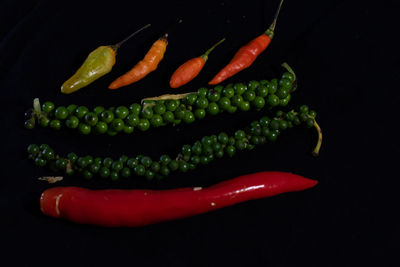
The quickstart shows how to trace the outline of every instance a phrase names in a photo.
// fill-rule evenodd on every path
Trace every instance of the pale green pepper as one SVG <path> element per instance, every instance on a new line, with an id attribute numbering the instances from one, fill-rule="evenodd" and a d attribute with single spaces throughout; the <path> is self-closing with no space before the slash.
<path id="1" fill-rule="evenodd" d="M 150 24 L 145 25 L 145 26 L 133 33 L 122 41 L 114 45 L 102 46 L 99 47 L 90 53 L 82 65 L 71 78 L 68 79 L 61 87 L 61 92 L 65 94 L 69 94 L 74 92 L 90 84 L 99 78 L 110 72 L 116 61 L 116 52 L 119 47 L 126 41 L 144 29 L 150 26 Z"/>

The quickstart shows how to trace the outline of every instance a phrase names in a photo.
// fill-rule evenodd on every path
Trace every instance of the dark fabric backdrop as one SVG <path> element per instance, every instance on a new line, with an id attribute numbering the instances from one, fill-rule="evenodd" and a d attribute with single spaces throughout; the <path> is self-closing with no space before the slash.
<path id="1" fill-rule="evenodd" d="M 394 127 L 398 124 L 397 95 L 399 80 L 398 6 L 392 1 L 285 1 L 272 43 L 252 66 L 224 83 L 274 78 L 282 72 L 281 63 L 286 61 L 294 68 L 299 80 L 299 88 L 293 95 L 290 107 L 307 104 L 318 112 L 318 120 L 324 132 L 324 141 L 319 158 L 312 157 L 310 152 L 316 140 L 316 132 L 302 128 L 287 131 L 273 144 L 269 143 L 252 151 L 239 153 L 234 157 L 221 159 L 185 174 L 175 174 L 159 182 L 136 179 L 115 182 L 85 181 L 77 177 L 66 178 L 57 185 L 73 185 L 91 188 L 146 188 L 161 189 L 188 186 L 206 186 L 244 174 L 269 170 L 289 171 L 318 180 L 319 184 L 313 189 L 245 203 L 191 218 L 132 229 L 112 229 L 80 225 L 43 216 L 39 209 L 39 198 L 42 191 L 53 186 L 36 179 L 50 173 L 48 169 L 36 167 L 26 156 L 26 146 L 31 143 L 48 143 L 62 154 L 72 151 L 82 154 L 110 156 L 146 154 L 157 158 L 163 153 L 174 154 L 184 143 L 191 143 L 204 135 L 235 130 L 268 111 L 219 115 L 193 124 L 162 128 L 126 136 L 81 136 L 76 133 L 39 128 L 29 132 L 23 127 L 24 111 L 31 107 L 33 98 L 53 101 L 58 105 L 78 104 L 90 107 L 128 105 L 145 97 L 169 93 L 189 92 L 205 85 L 214 74 L 227 63 L 238 48 L 264 31 L 271 23 L 278 1 L 110 1 L 24 1 L 2 0 L 0 6 L 0 72 L 3 107 L 1 114 L 3 142 L 3 173 L 0 180 L 2 261 L 12 260 L 13 266 L 37 266 L 62 265 L 77 266 L 120 265 L 143 266 L 363 266 L 398 266 L 398 262 L 390 257 L 398 248 L 399 229 L 397 192 L 398 176 L 391 167 L 398 165 L 397 131 Z M 148 22 L 153 26 L 120 48 L 113 71 L 86 88 L 68 96 L 60 93 L 60 86 L 81 64 L 89 52 L 101 45 L 113 44 Z M 158 69 L 136 84 L 110 92 L 106 86 L 141 59 L 149 47 L 178 17 L 184 20 L 171 34 L 166 54 Z M 184 61 L 201 53 L 222 37 L 228 39 L 214 51 L 201 74 L 188 85 L 172 91 L 168 85 L 170 74 Z"/>

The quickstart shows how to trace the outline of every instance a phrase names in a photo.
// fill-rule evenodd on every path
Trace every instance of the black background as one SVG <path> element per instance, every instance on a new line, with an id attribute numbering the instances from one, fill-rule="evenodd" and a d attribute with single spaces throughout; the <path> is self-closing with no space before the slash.
<path id="1" fill-rule="evenodd" d="M 23 128 L 24 111 L 30 107 L 35 96 L 62 105 L 73 103 L 90 107 L 128 105 L 148 96 L 192 91 L 206 84 L 220 68 L 226 64 L 238 48 L 263 32 L 271 23 L 278 1 L 113 1 L 105 2 L 39 1 L 1 1 L 0 68 L 3 108 L 1 114 L 4 153 L 3 170 L 0 181 L 2 260 L 13 259 L 13 266 L 66 265 L 84 266 L 124 264 L 138 266 L 359 266 L 364 265 L 397 266 L 398 262 L 390 257 L 397 247 L 400 225 L 395 216 L 398 211 L 396 199 L 398 174 L 388 168 L 398 164 L 398 145 L 394 128 L 398 123 L 397 94 L 399 83 L 398 8 L 393 1 L 285 1 L 272 43 L 253 65 L 224 83 L 266 79 L 282 74 L 281 62 L 287 61 L 298 75 L 299 88 L 293 95 L 290 107 L 307 104 L 318 112 L 318 121 L 324 131 L 324 141 L 319 158 L 312 157 L 310 152 L 316 140 L 316 132 L 302 128 L 288 130 L 275 142 L 235 156 L 218 160 L 185 174 L 174 174 L 160 182 L 139 180 L 112 182 L 84 181 L 77 177 L 65 179 L 57 185 L 75 185 L 90 188 L 173 188 L 187 186 L 206 186 L 244 174 L 269 170 L 289 171 L 318 180 L 319 184 L 313 189 L 245 203 L 191 218 L 132 229 L 126 228 L 113 229 L 79 225 L 42 216 L 39 209 L 39 196 L 42 191 L 53 186 L 36 179 L 50 173 L 47 169 L 39 168 L 26 158 L 25 148 L 30 143 L 48 143 L 62 155 L 70 151 L 98 156 L 110 156 L 146 154 L 155 158 L 164 153 L 175 154 L 183 144 L 193 142 L 202 136 L 243 127 L 267 111 L 219 115 L 193 124 L 162 128 L 126 136 L 81 136 L 76 133 L 39 128 L 29 131 Z M 112 72 L 85 88 L 70 95 L 60 94 L 60 86 L 81 64 L 89 52 L 99 46 L 115 43 L 148 22 L 153 25 L 120 48 Z M 157 70 L 139 82 L 115 91 L 108 90 L 107 85 L 141 59 L 153 42 L 179 17 L 184 20 L 170 35 L 167 51 Z M 211 54 L 201 74 L 187 86 L 174 90 L 168 87 L 169 78 L 174 70 L 186 60 L 199 55 L 223 36 L 228 39 Z"/>

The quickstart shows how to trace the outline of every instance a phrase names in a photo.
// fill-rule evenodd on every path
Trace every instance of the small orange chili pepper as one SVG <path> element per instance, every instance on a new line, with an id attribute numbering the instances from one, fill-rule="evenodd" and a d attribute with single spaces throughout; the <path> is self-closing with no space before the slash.
<path id="1" fill-rule="evenodd" d="M 269 28 L 261 35 L 257 37 L 251 41 L 246 45 L 241 47 L 236 53 L 230 62 L 221 70 L 215 76 L 208 84 L 213 85 L 220 83 L 225 80 L 231 77 L 244 69 L 248 68 L 256 59 L 268 46 L 272 39 L 274 35 L 274 31 L 276 23 L 282 4 L 284 0 L 281 1 L 275 15 L 273 22 Z"/>
<path id="2" fill-rule="evenodd" d="M 115 80 L 109 85 L 108 89 L 115 89 L 131 84 L 140 80 L 150 73 L 156 69 L 159 63 L 163 58 L 165 53 L 168 42 L 167 40 L 168 34 L 166 33 L 154 43 L 143 59 L 140 61 L 129 71 Z"/>
<path id="3" fill-rule="evenodd" d="M 184 85 L 189 82 L 197 76 L 200 72 L 208 59 L 208 55 L 220 44 L 226 39 L 224 38 L 210 48 L 202 55 L 198 57 L 193 58 L 189 60 L 183 64 L 175 71 L 171 77 L 170 82 L 170 87 L 173 88 L 177 88 Z"/>

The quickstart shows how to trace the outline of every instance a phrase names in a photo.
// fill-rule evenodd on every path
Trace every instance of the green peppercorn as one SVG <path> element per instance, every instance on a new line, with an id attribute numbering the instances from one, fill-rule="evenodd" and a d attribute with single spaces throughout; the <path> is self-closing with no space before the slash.
<path id="1" fill-rule="evenodd" d="M 207 108 L 207 112 L 211 115 L 215 115 L 219 113 L 219 109 L 218 105 L 214 102 L 213 102 L 209 104 Z"/>
<path id="2" fill-rule="evenodd" d="M 241 111 L 248 111 L 250 108 L 250 103 L 248 101 L 244 101 L 240 103 L 239 106 L 238 106 Z"/>
<path id="3" fill-rule="evenodd" d="M 66 107 L 70 115 L 71 114 L 75 114 L 77 106 L 78 105 L 72 104 L 71 104 Z"/>
<path id="4" fill-rule="evenodd" d="M 147 168 L 151 166 L 152 162 L 151 158 L 146 156 L 144 156 L 141 160 L 141 164 Z"/>
<path id="5" fill-rule="evenodd" d="M 269 126 L 270 122 L 271 121 L 269 117 L 265 116 L 263 117 L 259 120 L 260 126 L 267 127 L 265 126 Z"/>
<path id="6" fill-rule="evenodd" d="M 116 172 L 120 171 L 123 167 L 123 163 L 119 161 L 114 161 L 111 166 L 112 170 L 116 171 Z"/>
<path id="7" fill-rule="evenodd" d="M 235 146 L 231 145 L 228 145 L 225 149 L 226 154 L 230 157 L 234 156 L 235 152 L 236 154 L 236 150 Z"/>
<path id="8" fill-rule="evenodd" d="M 287 79 L 291 82 L 295 81 L 294 80 L 294 76 L 293 74 L 289 72 L 285 72 L 284 74 L 283 72 L 282 79 Z"/>
<path id="9" fill-rule="evenodd" d="M 251 104 L 257 109 L 258 109 L 258 110 L 263 108 L 265 104 L 265 102 L 264 98 L 263 98 L 259 96 L 257 96 L 252 102 Z"/>
<path id="10" fill-rule="evenodd" d="M 151 118 L 150 123 L 151 125 L 155 127 L 159 127 L 163 125 L 163 118 L 160 116 L 162 115 L 156 114 Z"/>
<path id="11" fill-rule="evenodd" d="M 218 101 L 218 105 L 221 109 L 226 110 L 228 110 L 231 105 L 231 102 L 229 98 L 227 97 L 223 97 Z"/>
<path id="12" fill-rule="evenodd" d="M 121 172 L 120 171 L 122 177 L 127 178 L 131 176 L 131 170 L 128 168 L 126 167 L 122 169 Z"/>
<path id="13" fill-rule="evenodd" d="M 162 155 L 160 158 L 160 163 L 163 165 L 168 165 L 170 163 L 171 159 L 168 155 Z"/>
<path id="14" fill-rule="evenodd" d="M 38 145 L 34 144 L 30 144 L 27 148 L 27 152 L 31 155 L 33 155 L 33 156 L 39 153 L 40 150 Z"/>
<path id="15" fill-rule="evenodd" d="M 108 110 L 106 110 L 102 112 L 100 116 L 101 120 L 108 124 L 112 122 L 114 118 L 114 113 Z"/>
<path id="16" fill-rule="evenodd" d="M 153 162 L 152 163 L 150 167 L 150 170 L 154 172 L 155 173 L 156 173 L 160 170 L 161 166 L 160 163 L 159 163 L 155 161 Z"/>
<path id="17" fill-rule="evenodd" d="M 58 107 L 55 111 L 55 117 L 58 119 L 63 120 L 67 118 L 69 113 L 67 109 L 63 106 Z"/>
<path id="18" fill-rule="evenodd" d="M 142 115 L 140 116 L 146 119 L 150 119 L 153 115 L 153 110 L 151 106 L 148 106 L 143 109 L 142 110 L 140 114 Z"/>
<path id="19" fill-rule="evenodd" d="M 68 128 L 77 128 L 79 124 L 79 120 L 76 116 L 72 115 L 66 120 L 66 122 L 65 123 Z"/>
<path id="20" fill-rule="evenodd" d="M 290 89 L 292 85 L 292 81 L 286 78 L 281 78 L 283 79 L 280 79 L 279 83 L 279 87 L 287 90 L 291 90 Z"/>
<path id="21" fill-rule="evenodd" d="M 168 166 L 161 166 L 160 169 L 160 174 L 165 175 L 163 176 L 168 176 L 170 173 L 170 168 L 169 170 Z"/>
<path id="22" fill-rule="evenodd" d="M 179 101 L 175 100 L 168 100 L 166 103 L 166 108 L 167 110 L 172 112 L 176 110 L 177 109 L 179 105 Z"/>
<path id="23" fill-rule="evenodd" d="M 223 144 L 227 144 L 229 139 L 228 135 L 224 132 L 221 132 L 218 136 L 218 141 Z"/>
<path id="24" fill-rule="evenodd" d="M 200 88 L 199 90 L 198 88 L 197 94 L 199 98 L 202 97 L 206 97 L 207 93 L 208 93 L 208 89 L 206 88 Z"/>
<path id="25" fill-rule="evenodd" d="M 100 114 L 106 109 L 102 106 L 98 106 L 94 108 L 94 113 L 99 116 L 100 116 Z"/>
<path id="26" fill-rule="evenodd" d="M 285 99 L 289 94 L 289 93 L 288 89 L 283 88 L 279 88 L 276 93 L 277 96 L 281 99 Z"/>
<path id="27" fill-rule="evenodd" d="M 154 178 L 155 174 L 154 172 L 150 170 L 146 170 L 145 172 L 145 176 L 147 180 L 152 180 Z"/>
<path id="28" fill-rule="evenodd" d="M 37 157 L 34 161 L 37 166 L 42 167 L 46 165 L 47 161 L 45 159 Z"/>
<path id="29" fill-rule="evenodd" d="M 116 171 L 111 171 L 110 173 L 110 177 L 112 181 L 115 181 L 119 179 L 119 173 Z"/>
<path id="30" fill-rule="evenodd" d="M 166 111 L 163 115 L 163 120 L 168 123 L 172 123 L 175 119 L 175 118 L 174 114 L 170 111 Z"/>
<path id="31" fill-rule="evenodd" d="M 253 80 L 249 82 L 248 85 L 248 89 L 250 90 L 254 90 L 258 88 L 260 84 L 259 83 L 258 81 Z"/>
<path id="32" fill-rule="evenodd" d="M 279 97 L 274 94 L 269 94 L 267 98 L 267 103 L 272 107 L 279 105 L 280 100 Z"/>
<path id="33" fill-rule="evenodd" d="M 268 95 L 268 88 L 266 86 L 263 85 L 259 86 L 256 90 L 257 97 L 258 96 L 264 98 Z"/>
<path id="34" fill-rule="evenodd" d="M 134 167 L 134 171 L 136 175 L 140 176 L 144 176 L 146 171 L 145 167 L 142 165 L 138 164 L 138 165 Z"/>
<path id="35" fill-rule="evenodd" d="M 68 163 L 66 159 L 62 158 L 60 158 L 56 160 L 55 163 L 57 168 L 61 170 L 65 170 L 67 166 L 67 162 Z"/>
<path id="36" fill-rule="evenodd" d="M 307 127 L 311 128 L 312 127 L 314 126 L 314 120 L 311 118 L 307 118 L 305 122 Z"/>
<path id="37" fill-rule="evenodd" d="M 185 97 L 186 102 L 188 105 L 192 105 L 196 103 L 195 102 L 197 99 L 197 94 L 193 93 L 189 94 Z"/>
<path id="38" fill-rule="evenodd" d="M 187 111 L 185 114 L 185 115 L 183 119 L 184 122 L 188 124 L 193 123 L 195 120 L 195 116 L 191 111 Z"/>
<path id="39" fill-rule="evenodd" d="M 109 168 L 105 167 L 101 167 L 99 171 L 99 173 L 100 177 L 105 178 L 106 178 L 110 175 L 110 171 Z"/>
<path id="40" fill-rule="evenodd" d="M 43 103 L 42 106 L 42 111 L 47 112 L 45 113 L 50 113 L 55 107 L 54 103 L 50 102 L 51 101 L 47 101 Z"/>
<path id="41" fill-rule="evenodd" d="M 271 141 L 276 141 L 277 137 L 278 137 L 278 133 L 280 133 L 276 130 L 272 130 L 271 132 L 270 130 L 267 136 L 268 140 Z"/>
<path id="42" fill-rule="evenodd" d="M 138 116 L 140 113 L 141 109 L 141 105 L 137 104 L 139 103 L 133 103 L 135 104 L 131 104 L 129 107 L 130 112 L 134 115 Z"/>
<path id="43" fill-rule="evenodd" d="M 79 124 L 78 128 L 80 133 L 86 135 L 88 135 L 91 131 L 91 126 L 87 124 L 83 123 L 79 123 Z"/>
<path id="44" fill-rule="evenodd" d="M 237 106 L 238 106 L 244 101 L 242 96 L 240 95 L 235 95 L 233 96 L 231 101 L 232 105 Z"/>
<path id="45" fill-rule="evenodd" d="M 98 118 L 96 113 L 92 112 L 89 112 L 84 116 L 85 120 L 86 123 L 91 126 L 95 126 L 98 121 Z"/>
<path id="46" fill-rule="evenodd" d="M 252 90 L 247 90 L 243 95 L 244 99 L 247 101 L 253 101 L 255 99 L 256 95 L 254 91 Z"/>
<path id="47" fill-rule="evenodd" d="M 194 116 L 198 119 L 203 119 L 206 115 L 206 111 L 203 109 L 199 109 L 201 108 L 197 109 L 194 111 Z"/>
<path id="48" fill-rule="evenodd" d="M 108 129 L 108 125 L 104 122 L 101 121 L 97 123 L 95 127 L 96 132 L 102 134 L 106 133 Z"/>
<path id="49" fill-rule="evenodd" d="M 50 123 L 50 127 L 53 129 L 57 130 L 61 129 L 61 123 L 60 121 L 55 119 L 56 120 L 51 120 Z"/>
<path id="50" fill-rule="evenodd" d="M 176 171 L 179 167 L 179 163 L 175 160 L 171 160 L 168 165 L 168 166 L 171 171 Z"/>
<path id="51" fill-rule="evenodd" d="M 130 134 L 134 131 L 134 127 L 129 125 L 125 125 L 123 129 L 123 132 L 126 134 Z"/>
<path id="52" fill-rule="evenodd" d="M 68 160 L 72 163 L 77 162 L 75 161 L 79 158 L 78 157 L 74 152 L 73 154 L 72 152 L 67 155 Z"/>
<path id="53" fill-rule="evenodd" d="M 238 83 L 233 86 L 233 87 L 235 91 L 235 95 L 242 95 L 246 90 L 247 89 L 246 85 L 245 85 L 242 83 Z"/>
<path id="54" fill-rule="evenodd" d="M 279 128 L 280 130 L 284 130 L 287 129 L 288 126 L 287 121 L 283 120 L 280 120 L 279 124 Z"/>
<path id="55" fill-rule="evenodd" d="M 222 92 L 223 95 L 228 98 L 232 98 L 234 96 L 235 92 L 235 90 L 231 87 L 225 87 Z"/>
<path id="56" fill-rule="evenodd" d="M 199 97 L 198 99 L 197 97 L 196 103 L 196 107 L 202 109 L 203 109 L 207 108 L 208 104 L 209 104 L 207 98 L 203 97 Z"/>
<path id="57" fill-rule="evenodd" d="M 214 90 L 210 90 L 207 95 L 208 100 L 211 102 L 217 102 L 220 98 L 220 93 Z"/>
<path id="58" fill-rule="evenodd" d="M 189 169 L 189 164 L 187 162 L 183 161 L 179 163 L 179 170 L 182 172 L 187 172 Z"/>
<path id="59" fill-rule="evenodd" d="M 129 112 L 129 109 L 126 107 L 124 106 L 120 106 L 116 108 L 115 112 L 114 112 L 117 118 L 124 119 L 128 116 Z"/>
<path id="60" fill-rule="evenodd" d="M 43 127 L 47 127 L 50 121 L 47 117 L 43 117 L 39 119 L 39 125 Z"/>
<path id="61" fill-rule="evenodd" d="M 275 94 L 276 90 L 277 92 L 278 86 L 278 80 L 275 78 L 273 79 L 269 82 L 267 86 L 268 90 L 268 94 Z"/>
<path id="62" fill-rule="evenodd" d="M 25 128 L 31 130 L 29 129 L 33 129 L 35 126 L 35 120 L 33 119 L 28 119 L 30 120 L 26 120 L 24 123 Z"/>
<path id="63" fill-rule="evenodd" d="M 75 116 L 79 118 L 80 119 L 81 119 L 85 116 L 87 112 L 89 112 L 88 108 L 84 106 L 80 106 L 76 108 L 75 112 Z"/>

